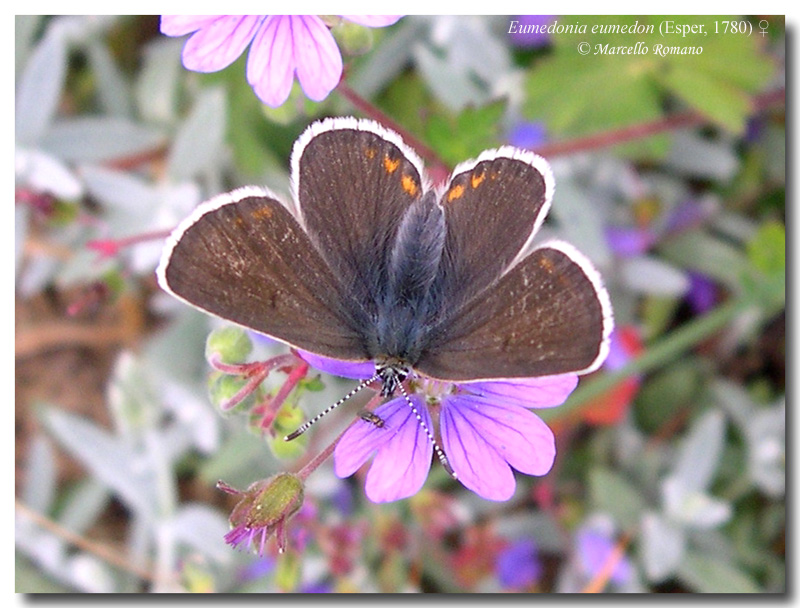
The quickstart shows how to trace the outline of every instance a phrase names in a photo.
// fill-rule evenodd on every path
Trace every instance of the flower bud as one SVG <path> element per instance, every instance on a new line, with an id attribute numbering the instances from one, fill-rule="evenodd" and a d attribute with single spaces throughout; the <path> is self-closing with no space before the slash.
<path id="1" fill-rule="evenodd" d="M 209 334 L 206 343 L 206 358 L 210 361 L 215 358 L 222 363 L 237 363 L 243 361 L 251 352 L 253 347 L 251 339 L 243 329 L 235 326 L 228 326 L 216 329 Z"/>
<path id="2" fill-rule="evenodd" d="M 277 536 L 279 552 L 285 551 L 286 539 L 285 524 L 287 519 L 297 512 L 303 503 L 304 493 L 303 483 L 299 477 L 290 473 L 280 473 L 267 479 L 253 483 L 245 492 L 239 492 L 221 482 L 217 486 L 228 493 L 240 494 L 242 497 L 233 510 L 229 519 L 232 529 L 225 537 L 226 542 L 235 547 L 251 547 L 257 541 L 256 549 L 258 554 L 263 557 L 266 540 L 275 532 Z"/>

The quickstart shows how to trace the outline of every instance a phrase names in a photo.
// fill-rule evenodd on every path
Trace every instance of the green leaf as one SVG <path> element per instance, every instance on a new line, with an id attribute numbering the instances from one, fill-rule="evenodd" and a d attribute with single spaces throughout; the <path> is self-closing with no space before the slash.
<path id="1" fill-rule="evenodd" d="M 702 230 L 691 230 L 671 238 L 659 247 L 659 251 L 665 259 L 687 269 L 697 271 L 721 282 L 731 289 L 738 290 L 742 276 L 746 269 L 747 261 L 742 251 L 722 240 Z"/>
<path id="2" fill-rule="evenodd" d="M 702 382 L 701 368 L 697 359 L 691 357 L 677 362 L 647 380 L 640 390 L 635 402 L 635 412 L 637 422 L 645 432 L 653 432 L 673 417 L 681 408 L 690 404 L 698 394 Z"/>
<path id="3" fill-rule="evenodd" d="M 755 268 L 767 275 L 783 275 L 785 271 L 786 245 L 785 227 L 780 221 L 768 221 L 761 225 L 752 239 L 747 245 L 748 258 Z"/>
<path id="4" fill-rule="evenodd" d="M 752 105 L 749 96 L 734 86 L 718 79 L 714 75 L 694 70 L 690 66 L 672 64 L 671 68 L 658 76 L 659 82 L 668 90 L 714 122 L 734 133 L 740 134 L 744 132 L 746 120 L 752 112 Z"/>
<path id="5" fill-rule="evenodd" d="M 618 474 L 603 468 L 595 468 L 589 472 L 589 492 L 592 505 L 594 509 L 608 513 L 624 528 L 628 529 L 637 525 L 642 512 L 646 505 L 645 500 L 636 488 Z"/>
<path id="6" fill-rule="evenodd" d="M 720 561 L 719 557 L 689 551 L 683 556 L 678 571 L 678 576 L 695 591 L 703 593 L 758 593 L 762 591 L 755 581 L 747 574 L 731 564 Z"/>
<path id="7" fill-rule="evenodd" d="M 430 117 L 426 129 L 426 139 L 442 158 L 447 163 L 454 165 L 469 158 L 473 158 L 486 149 L 495 147 L 499 144 L 498 134 L 500 121 L 505 111 L 506 101 L 499 101 L 479 108 L 467 108 L 454 117 L 443 114 L 436 114 Z"/>

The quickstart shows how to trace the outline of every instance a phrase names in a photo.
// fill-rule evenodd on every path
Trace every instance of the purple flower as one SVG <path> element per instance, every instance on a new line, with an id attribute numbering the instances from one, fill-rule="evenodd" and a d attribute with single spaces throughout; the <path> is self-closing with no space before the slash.
<path id="1" fill-rule="evenodd" d="M 547 425 L 527 408 L 557 406 L 564 402 L 577 385 L 577 374 L 563 374 L 547 377 L 455 384 L 418 377 L 413 380 L 415 391 L 410 398 L 427 428 L 434 428 L 428 406 L 433 405 L 440 413 L 440 427 L 443 449 L 460 482 L 475 493 L 488 500 L 503 501 L 512 497 L 516 487 L 513 469 L 526 474 L 540 476 L 549 472 L 555 457 L 554 435 Z M 382 426 L 366 420 L 358 420 L 344 434 L 334 450 L 334 466 L 337 477 L 346 477 L 353 474 L 375 454 L 366 478 L 365 492 L 372 502 L 387 502 L 409 497 L 421 489 L 429 472 L 433 449 L 424 429 L 403 397 L 397 397 L 378 407 L 374 413 L 384 421 Z M 300 352 L 301 356 L 322 371 L 341 373 L 346 363 Z M 347 377 L 368 378 L 374 374 L 374 369 L 356 369 L 356 364 L 352 364 Z"/>
<path id="2" fill-rule="evenodd" d="M 542 565 L 539 559 L 537 547 L 532 539 L 524 538 L 514 542 L 498 554 L 496 565 L 496 571 L 499 581 L 504 588 L 511 590 L 518 590 L 526 588 L 536 583 L 542 574 Z"/>
<path id="3" fill-rule="evenodd" d="M 690 287 L 687 295 L 687 299 L 694 313 L 699 315 L 704 313 L 713 308 L 717 300 L 717 287 L 715 283 L 704 274 L 696 272 L 690 272 Z"/>
<path id="4" fill-rule="evenodd" d="M 634 257 L 644 253 L 657 242 L 657 238 L 653 231 L 646 228 L 639 228 L 610 226 L 606 228 L 606 238 L 610 248 L 617 255 L 621 257 Z"/>
<path id="5" fill-rule="evenodd" d="M 306 96 L 315 101 L 321 101 L 338 85 L 342 72 L 342 56 L 328 27 L 319 16 L 311 15 L 163 15 L 161 19 L 161 32 L 171 37 L 193 33 L 184 46 L 182 56 L 184 67 L 199 72 L 214 72 L 229 66 L 251 45 L 246 67 L 247 79 L 258 97 L 266 104 L 275 107 L 282 105 L 288 98 L 296 75 Z M 347 20 L 370 27 L 388 26 L 396 22 L 400 16 L 360 16 L 346 15 Z"/>
<path id="6" fill-rule="evenodd" d="M 616 548 L 609 531 L 590 526 L 585 526 L 578 531 L 576 535 L 577 550 L 580 568 L 582 573 L 586 578 L 591 579 L 595 577 L 605 568 L 607 563 L 612 559 L 612 553 Z M 622 585 L 630 581 L 633 575 L 632 565 L 626 556 L 622 556 L 616 564 L 609 580 L 618 585 Z"/>
<path id="7" fill-rule="evenodd" d="M 546 127 L 541 123 L 537 123 L 523 122 L 516 125 L 509 133 L 509 143 L 516 147 L 526 149 L 532 149 L 543 143 L 547 140 Z"/>
<path id="8" fill-rule="evenodd" d="M 509 36 L 513 45 L 524 48 L 536 48 L 548 45 L 550 41 L 550 35 L 546 30 L 547 26 L 551 24 L 556 16 L 548 15 L 522 15 L 513 18 L 510 23 L 509 30 Z"/>

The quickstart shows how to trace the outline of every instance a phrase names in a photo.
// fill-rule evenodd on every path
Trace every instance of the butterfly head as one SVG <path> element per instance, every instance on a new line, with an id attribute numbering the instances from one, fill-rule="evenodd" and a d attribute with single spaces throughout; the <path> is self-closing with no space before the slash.
<path id="1" fill-rule="evenodd" d="M 382 383 L 381 396 L 392 396 L 399 386 L 408 376 L 410 372 L 410 367 L 400 360 L 395 358 L 384 358 L 376 360 L 376 373 L 379 377 Z"/>

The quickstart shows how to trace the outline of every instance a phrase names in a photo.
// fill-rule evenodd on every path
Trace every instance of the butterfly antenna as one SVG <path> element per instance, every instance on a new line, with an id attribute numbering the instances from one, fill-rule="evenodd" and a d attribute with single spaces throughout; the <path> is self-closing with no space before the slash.
<path id="1" fill-rule="evenodd" d="M 457 475 L 450 465 L 449 461 L 443 451 L 439 446 L 432 432 L 419 413 L 402 384 L 403 383 L 399 383 L 398 386 L 407 403 L 416 417 L 419 424 L 425 432 L 433 447 L 443 467 L 454 479 L 458 479 Z"/>
<path id="2" fill-rule="evenodd" d="M 352 390 L 336 402 L 303 424 L 294 431 L 285 437 L 283 441 L 290 441 L 300 436 L 319 420 L 355 395 L 370 384 L 380 378 L 379 374 L 375 374 L 374 376 L 361 382 Z"/>

